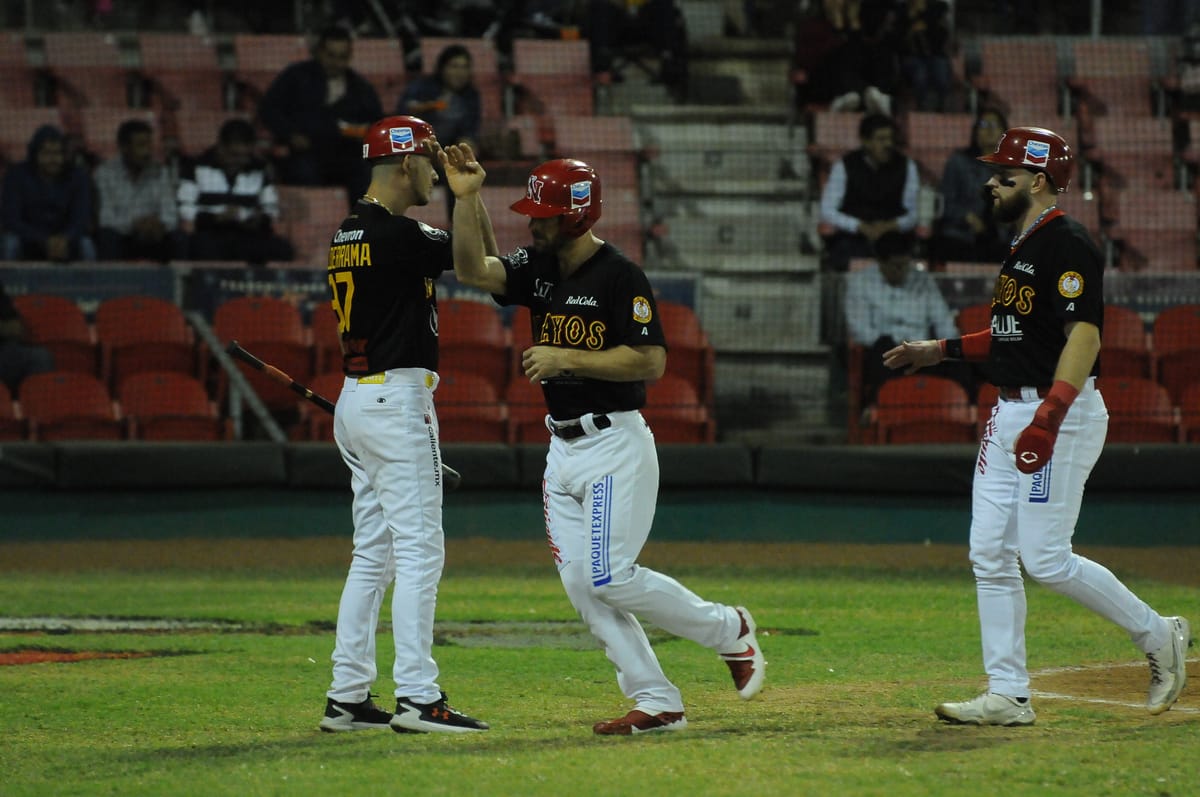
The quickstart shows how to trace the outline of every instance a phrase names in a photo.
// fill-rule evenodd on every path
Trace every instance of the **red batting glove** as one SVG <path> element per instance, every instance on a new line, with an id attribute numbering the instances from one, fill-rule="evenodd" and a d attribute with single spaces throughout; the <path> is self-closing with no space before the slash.
<path id="1" fill-rule="evenodd" d="M 1078 394 L 1079 390 L 1066 381 L 1057 380 L 1037 410 L 1031 423 L 1018 437 L 1015 448 L 1017 469 L 1023 473 L 1031 474 L 1040 470 L 1050 461 L 1060 426 L 1071 404 Z"/>

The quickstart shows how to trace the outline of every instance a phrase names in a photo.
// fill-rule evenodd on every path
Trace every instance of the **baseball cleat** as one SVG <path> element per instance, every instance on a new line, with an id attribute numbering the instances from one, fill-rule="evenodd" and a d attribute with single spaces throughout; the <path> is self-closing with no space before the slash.
<path id="1" fill-rule="evenodd" d="M 1146 709 L 1153 715 L 1160 714 L 1170 709 L 1177 700 L 1186 682 L 1186 652 L 1191 643 L 1190 625 L 1184 617 L 1166 617 L 1171 634 L 1168 642 L 1161 647 L 1146 654 L 1150 667 L 1151 677 Z"/>
<path id="2" fill-rule="evenodd" d="M 379 729 L 388 728 L 393 715 L 378 708 L 369 695 L 365 700 L 359 703 L 344 703 L 328 698 L 325 713 L 319 725 L 319 729 L 324 732 L 340 732 Z"/>
<path id="3" fill-rule="evenodd" d="M 765 678 L 766 662 L 756 638 L 756 625 L 752 616 L 745 607 L 735 607 L 742 622 L 741 632 L 737 640 L 736 648 L 732 651 L 719 653 L 720 657 L 728 666 L 736 689 L 743 700 L 749 700 L 761 691 Z"/>
<path id="4" fill-rule="evenodd" d="M 678 731 L 686 728 L 687 722 L 683 712 L 663 712 L 652 715 L 642 711 L 635 709 L 620 718 L 596 723 L 593 727 L 594 733 L 598 735 L 627 735 L 663 731 Z"/>
<path id="5" fill-rule="evenodd" d="M 1022 702 L 1017 698 L 986 692 L 971 700 L 963 702 L 942 703 L 935 708 L 935 713 L 941 720 L 956 724 L 999 726 L 1027 726 L 1035 724 L 1036 715 L 1028 698 Z"/>
<path id="6" fill-rule="evenodd" d="M 439 732 L 462 733 L 485 731 L 491 728 L 488 724 L 461 713 L 448 705 L 446 696 L 443 691 L 439 700 L 429 703 L 422 704 L 408 698 L 398 698 L 396 712 L 390 722 L 391 728 L 398 733 L 417 732 Z"/>

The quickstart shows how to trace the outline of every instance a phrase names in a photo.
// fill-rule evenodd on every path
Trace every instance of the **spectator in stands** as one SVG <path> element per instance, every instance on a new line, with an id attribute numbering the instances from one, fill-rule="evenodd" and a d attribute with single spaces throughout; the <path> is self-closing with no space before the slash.
<path id="1" fill-rule="evenodd" d="M 472 80 L 472 57 L 465 46 L 453 44 L 444 48 L 438 55 L 435 69 L 430 75 L 417 78 L 408 85 L 400 98 L 396 114 L 421 117 L 432 125 L 439 142 L 445 145 L 466 143 L 477 153 L 481 119 L 481 97 Z"/>
<path id="2" fill-rule="evenodd" d="M 831 110 L 840 111 L 864 110 L 889 116 L 893 114 L 893 99 L 902 86 L 900 64 L 901 31 L 900 10 L 892 0 L 865 0 L 844 5 L 858 8 L 856 12 L 850 9 L 841 18 L 841 28 L 832 18 L 829 24 L 839 38 L 839 45 L 827 54 L 816 70 L 819 81 L 828 84 L 832 97 Z"/>
<path id="3" fill-rule="evenodd" d="M 917 199 L 919 180 L 916 164 L 896 149 L 897 125 L 893 119 L 879 114 L 868 114 L 860 121 L 859 132 L 861 147 L 848 153 L 833 165 L 821 197 L 821 222 L 832 230 L 823 233 L 825 248 L 825 269 L 845 272 L 852 257 L 872 257 L 874 244 L 885 232 L 911 232 L 917 223 Z"/>
<path id="4" fill-rule="evenodd" d="M 271 261 L 287 261 L 293 258 L 293 248 L 287 240 L 274 233 L 272 225 L 279 215 L 278 193 L 271 179 L 267 163 L 255 155 L 256 134 L 252 125 L 243 119 L 230 119 L 220 127 L 217 145 L 183 167 L 178 192 L 179 213 L 184 230 L 190 233 L 190 257 L 199 260 L 236 260 L 258 265 Z"/>
<path id="5" fill-rule="evenodd" d="M 0 381 L 6 385 L 13 396 L 17 395 L 20 383 L 27 376 L 37 373 L 49 372 L 55 367 L 52 353 L 43 347 L 30 344 L 27 339 L 28 332 L 17 310 L 5 291 L 3 284 L 0 284 Z"/>
<path id="6" fill-rule="evenodd" d="M 918 111 L 945 111 L 945 102 L 951 89 L 951 69 L 950 56 L 951 36 L 948 4 L 943 0 L 907 0 L 906 13 L 901 21 L 901 68 Z"/>
<path id="7" fill-rule="evenodd" d="M 7 260 L 49 260 L 59 262 L 96 259 L 96 249 L 90 234 L 92 219 L 92 191 L 89 177 L 85 169 L 67 164 L 65 136 L 61 130 L 51 125 L 44 125 L 35 132 L 28 145 L 26 160 L 10 167 L 5 176 L 0 200 L 4 233 L 0 241 L 0 257 Z"/>
<path id="8" fill-rule="evenodd" d="M 186 237 L 179 229 L 174 185 L 166 168 L 152 158 L 152 127 L 144 120 L 134 119 L 120 124 L 117 133 L 119 155 L 105 162 L 95 170 L 94 177 L 99 208 L 99 224 L 97 243 L 100 260 L 112 260 L 146 258 L 163 262 L 186 257 Z"/>
<path id="9" fill-rule="evenodd" d="M 957 336 L 958 332 L 953 315 L 930 274 L 914 267 L 914 236 L 892 230 L 880 236 L 875 243 L 876 258 L 869 266 L 846 274 L 845 315 L 849 340 L 863 348 L 862 368 L 864 405 L 873 403 L 880 385 L 888 379 L 903 375 L 904 371 L 885 368 L 882 354 L 904 341 Z M 970 366 L 964 362 L 947 360 L 935 369 L 921 372 L 953 378 L 970 391 Z"/>
<path id="10" fill-rule="evenodd" d="M 361 155 L 362 136 L 368 125 L 383 116 L 380 99 L 369 81 L 349 67 L 352 51 L 351 35 L 343 28 L 330 26 L 319 35 L 313 58 L 287 66 L 269 86 L 259 105 L 258 118 L 287 153 L 278 161 L 281 183 L 297 185 L 345 185 L 351 204 L 365 191 L 370 173 Z"/>
<path id="11" fill-rule="evenodd" d="M 992 173 L 991 167 L 977 160 L 978 156 L 993 152 L 1008 125 L 1005 115 L 997 109 L 985 108 L 978 113 L 973 123 L 971 141 L 965 148 L 955 151 L 945 164 L 940 187 L 943 209 L 930 246 L 931 259 L 939 262 L 960 261 L 994 263 L 1003 259 L 1008 254 L 1010 230 L 994 218 L 992 196 L 984 187 Z"/>

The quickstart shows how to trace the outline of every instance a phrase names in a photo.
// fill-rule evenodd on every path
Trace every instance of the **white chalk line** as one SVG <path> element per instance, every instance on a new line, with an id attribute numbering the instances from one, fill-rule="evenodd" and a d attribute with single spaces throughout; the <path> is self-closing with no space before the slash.
<path id="1" fill-rule="evenodd" d="M 1148 666 L 1144 661 L 1088 665 L 1077 665 L 1046 668 L 1030 673 L 1031 678 L 1036 678 L 1061 674 L 1109 670 Z M 1034 697 L 1080 703 L 1108 705 L 1145 710 L 1145 704 L 1101 698 L 1094 698 L 1033 689 L 1031 693 Z M 1169 710 L 1174 713 L 1200 714 L 1200 708 L 1176 705 Z M 1200 658 L 1195 657 L 1185 660 L 1190 663 L 1200 662 Z"/>

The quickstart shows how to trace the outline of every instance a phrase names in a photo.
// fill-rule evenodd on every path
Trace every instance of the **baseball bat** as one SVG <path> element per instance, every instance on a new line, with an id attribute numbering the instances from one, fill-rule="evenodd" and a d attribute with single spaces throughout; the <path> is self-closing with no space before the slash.
<path id="1" fill-rule="evenodd" d="M 328 413 L 333 415 L 336 405 L 328 399 L 316 393 L 276 367 L 266 363 L 242 347 L 237 341 L 233 340 L 226 346 L 226 352 L 233 357 L 244 362 L 276 382 L 283 385 Z M 443 463 L 442 467 L 443 483 L 447 491 L 456 490 L 463 478 L 456 470 Z"/>

